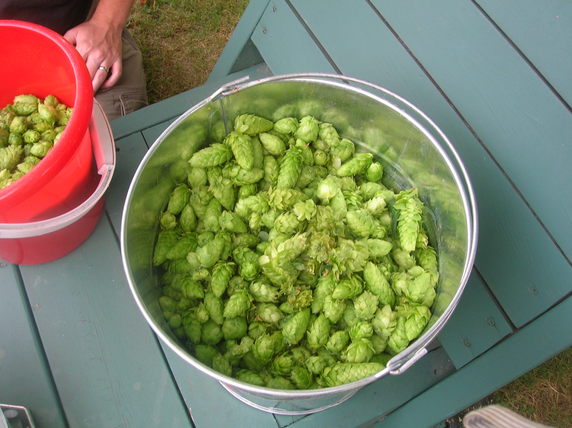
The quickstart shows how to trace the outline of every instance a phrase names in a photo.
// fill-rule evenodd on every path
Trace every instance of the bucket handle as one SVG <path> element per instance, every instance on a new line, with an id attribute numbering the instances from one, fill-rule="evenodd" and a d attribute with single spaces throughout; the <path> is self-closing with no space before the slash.
<path id="1" fill-rule="evenodd" d="M 75 222 L 92 209 L 101 198 L 109 186 L 115 167 L 115 146 L 110 125 L 101 105 L 94 98 L 92 119 L 89 128 L 98 174 L 102 176 L 96 189 L 85 201 L 73 209 L 56 217 L 35 222 L 21 223 L 0 223 L 0 239 L 24 238 L 44 235 L 61 229 Z"/>
<path id="2" fill-rule="evenodd" d="M 427 349 L 424 347 L 417 351 L 406 361 L 401 364 L 399 361 L 394 364 L 393 365 L 391 359 L 388 363 L 387 368 L 391 375 L 399 375 L 403 373 L 407 370 L 428 353 Z"/>

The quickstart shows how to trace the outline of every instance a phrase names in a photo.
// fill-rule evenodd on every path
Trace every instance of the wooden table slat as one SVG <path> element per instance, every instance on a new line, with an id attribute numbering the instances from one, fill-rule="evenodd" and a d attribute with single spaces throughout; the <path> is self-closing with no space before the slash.
<path id="1" fill-rule="evenodd" d="M 252 39 L 271 71 L 275 74 L 283 74 L 312 71 L 317 71 L 334 73 L 336 71 L 328 61 L 284 0 L 273 0 L 269 5 L 255 29 Z"/>
<path id="2" fill-rule="evenodd" d="M 572 105 L 572 85 L 570 85 L 570 76 L 572 76 L 572 27 L 570 23 L 572 16 L 572 3 L 567 0 L 554 0 L 539 2 L 535 0 L 506 0 L 501 2 L 492 0 L 472 0 L 482 8 L 485 12 L 518 48 L 534 66 L 565 100 L 568 106 Z"/>
<path id="3" fill-rule="evenodd" d="M 443 346 L 457 369 L 462 367 L 499 342 L 513 331 L 503 312 L 494 301 L 488 290 L 476 271 L 474 271 L 467 284 L 460 301 L 452 316 L 438 336 L 439 341 Z"/>
<path id="4" fill-rule="evenodd" d="M 472 3 L 447 0 L 430 4 L 419 0 L 412 1 L 409 7 L 403 8 L 403 2 L 372 0 L 379 11 L 461 113 L 524 197 L 567 256 L 570 262 L 572 258 L 572 234 L 563 232 L 572 230 L 572 216 L 560 213 L 572 213 L 572 169 L 569 164 L 572 157 L 572 115 L 529 65 Z"/>
<path id="5" fill-rule="evenodd" d="M 0 263 L 0 317 L 2 325 L 0 336 L 0 403 L 26 407 L 37 421 L 36 428 L 63 428 L 68 425 L 52 378 L 50 369 L 44 357 L 43 345 L 37 333 L 34 319 L 32 314 L 33 308 L 29 307 L 27 297 L 16 266 L 4 263 Z"/>
<path id="6" fill-rule="evenodd" d="M 21 267 L 22 274 L 51 370 L 70 425 L 85 428 L 144 426 L 166 426 L 179 427 L 189 422 L 188 414 L 167 368 L 160 348 L 151 330 L 137 308 L 124 276 L 117 242 L 107 218 L 103 217 L 92 236 L 80 247 L 68 256 L 49 264 Z"/>
<path id="7" fill-rule="evenodd" d="M 231 74 L 242 70 L 258 63 L 262 62 L 259 54 L 256 49 L 250 41 L 253 31 L 265 10 L 268 4 L 268 0 L 251 0 L 233 31 L 232 36 L 225 46 L 215 65 L 211 71 L 208 78 L 208 82 L 224 79 Z"/>

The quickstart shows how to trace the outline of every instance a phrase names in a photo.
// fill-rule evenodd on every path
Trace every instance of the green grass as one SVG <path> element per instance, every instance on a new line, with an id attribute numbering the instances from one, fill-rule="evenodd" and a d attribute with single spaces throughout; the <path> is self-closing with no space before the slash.
<path id="1" fill-rule="evenodd" d="M 137 0 L 128 27 L 140 46 L 143 56 L 148 88 L 149 102 L 154 103 L 200 85 L 205 82 L 244 10 L 249 0 L 148 0 L 144 2 Z"/>
<path id="2" fill-rule="evenodd" d="M 143 52 L 150 102 L 154 103 L 200 85 L 205 82 L 233 31 L 249 0 L 138 0 L 128 26 Z M 488 397 L 476 406 L 493 403 L 501 404 L 537 422 L 561 428 L 572 427 L 572 350 L 567 350 Z"/>
<path id="3" fill-rule="evenodd" d="M 517 379 L 508 385 L 491 395 L 492 401 L 505 406 L 526 417 L 536 422 L 558 427 L 572 427 L 572 349 L 568 349 L 543 364 Z"/>

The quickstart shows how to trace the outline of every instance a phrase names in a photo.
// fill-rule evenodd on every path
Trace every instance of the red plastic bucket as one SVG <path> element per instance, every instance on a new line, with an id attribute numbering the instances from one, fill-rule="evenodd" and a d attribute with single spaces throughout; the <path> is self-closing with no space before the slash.
<path id="1" fill-rule="evenodd" d="M 25 22 L 10 20 L 0 20 L 0 57 L 5 65 L 0 68 L 0 108 L 12 102 L 15 95 L 32 94 L 42 98 L 51 94 L 67 105 L 73 107 L 73 111 L 62 137 L 48 154 L 26 175 L 4 189 L 0 189 L 0 259 L 17 264 L 38 264 L 53 261 L 71 252 L 87 239 L 95 227 L 103 211 L 104 193 L 108 186 L 115 166 L 115 149 L 109 124 L 100 106 L 94 101 L 90 75 L 83 59 L 72 45 L 60 35 L 42 26 Z"/>
<path id="2" fill-rule="evenodd" d="M 33 265 L 50 262 L 63 257 L 75 249 L 87 239 L 94 229 L 102 214 L 104 206 L 104 195 L 112 178 L 116 162 L 114 142 L 109 124 L 101 107 L 96 101 L 93 106 L 93 113 L 89 127 L 88 138 L 93 148 L 93 157 L 90 162 L 90 172 L 84 192 L 88 192 L 89 196 L 79 204 L 62 214 L 40 221 L 16 223 L 0 223 L 0 259 L 16 264 Z"/>
<path id="3" fill-rule="evenodd" d="M 73 112 L 62 137 L 49 153 L 33 170 L 11 185 L 0 190 L 0 222 L 24 222 L 49 218 L 67 211 L 85 200 L 91 191 L 89 182 L 92 178 L 92 147 L 88 130 L 93 108 L 93 93 L 90 76 L 84 61 L 75 48 L 60 35 L 42 26 L 14 20 L 0 20 L 0 53 L 4 66 L 0 68 L 0 107 L 9 104 L 17 94 L 32 94 L 42 98 L 51 94 L 67 105 L 73 107 Z"/>

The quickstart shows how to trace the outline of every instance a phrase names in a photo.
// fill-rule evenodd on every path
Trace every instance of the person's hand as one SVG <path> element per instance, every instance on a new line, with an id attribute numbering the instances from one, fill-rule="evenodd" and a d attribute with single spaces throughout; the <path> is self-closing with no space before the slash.
<path id="1" fill-rule="evenodd" d="M 89 72 L 92 78 L 93 89 L 95 94 L 100 88 L 109 88 L 116 84 L 122 73 L 122 53 L 121 38 L 122 28 L 119 29 L 111 27 L 105 23 L 96 21 L 92 19 L 72 28 L 63 35 L 69 42 L 73 44 L 85 61 Z"/>

